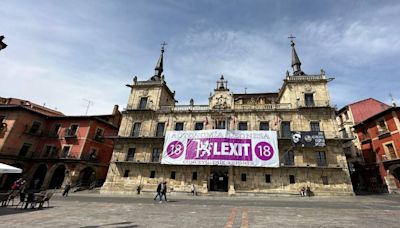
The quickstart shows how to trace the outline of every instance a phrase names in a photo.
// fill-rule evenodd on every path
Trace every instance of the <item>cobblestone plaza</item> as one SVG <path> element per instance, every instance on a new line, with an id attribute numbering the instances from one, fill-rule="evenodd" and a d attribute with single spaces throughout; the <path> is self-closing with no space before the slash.
<path id="1" fill-rule="evenodd" d="M 127 196 L 100 196 L 96 194 L 73 194 L 67 198 L 56 195 L 49 207 L 41 210 L 29 210 L 10 208 L 0 208 L 0 227 L 135 227 L 268 227 L 397 227 L 397 223 L 400 216 L 399 196 L 366 196 L 344 197 L 299 197 L 295 196 L 231 197 L 183 196 L 169 195 L 167 204 L 152 200 L 153 195 Z"/>

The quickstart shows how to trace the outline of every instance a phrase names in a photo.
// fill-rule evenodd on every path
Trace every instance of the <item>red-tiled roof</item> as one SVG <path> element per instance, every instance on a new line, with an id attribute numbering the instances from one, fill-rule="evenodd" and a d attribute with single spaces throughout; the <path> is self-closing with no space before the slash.
<path id="1" fill-rule="evenodd" d="M 368 99 L 361 100 L 350 104 L 346 106 L 339 110 L 339 113 L 343 111 L 346 107 L 350 107 L 348 108 L 351 109 L 352 114 L 355 124 L 359 123 L 366 119 L 391 107 L 391 106 L 388 105 L 373 98 L 366 98 Z"/>

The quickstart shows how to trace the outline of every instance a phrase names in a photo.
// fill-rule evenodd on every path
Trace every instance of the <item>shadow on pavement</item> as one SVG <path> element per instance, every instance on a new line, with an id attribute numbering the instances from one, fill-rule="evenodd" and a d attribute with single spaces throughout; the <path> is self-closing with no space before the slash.
<path id="1" fill-rule="evenodd" d="M 120 228 L 130 228 L 139 227 L 138 225 L 132 224 L 133 223 L 128 221 L 126 222 L 114 223 L 99 225 L 87 226 L 79 227 L 82 228 L 97 228 L 107 226 L 115 227 Z M 124 226 L 117 226 L 119 225 L 126 225 Z"/>
<path id="2" fill-rule="evenodd" d="M 40 209 L 25 209 L 21 208 L 7 207 L 2 207 L 0 210 L 0 216 L 15 214 L 19 214 L 28 212 L 41 211 L 53 208 L 54 207 L 44 207 Z"/>

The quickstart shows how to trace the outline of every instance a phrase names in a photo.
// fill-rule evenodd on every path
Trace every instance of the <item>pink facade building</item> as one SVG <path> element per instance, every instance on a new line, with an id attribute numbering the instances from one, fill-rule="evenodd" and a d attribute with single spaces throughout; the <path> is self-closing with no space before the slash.
<path id="1" fill-rule="evenodd" d="M 400 111 L 400 107 L 392 107 L 376 114 L 354 126 L 357 136 L 361 143 L 361 148 L 365 163 L 363 177 L 372 191 L 380 191 L 380 189 L 386 190 L 390 193 L 400 193 L 400 128 L 400 120 L 399 122 Z"/>
<path id="2" fill-rule="evenodd" d="M 6 99 L 0 97 L 0 121 L 1 125 L 0 136 L 0 161 L 23 169 L 22 177 L 28 181 L 28 187 L 33 189 L 44 188 L 60 188 L 66 181 L 71 182 L 73 186 L 80 186 L 84 187 L 101 185 L 106 176 L 113 149 L 113 142 L 112 137 L 117 135 L 121 116 L 117 106 L 114 107 L 113 113 L 109 115 L 87 116 L 66 116 L 59 112 L 34 104 L 30 102 L 12 98 Z M 0 177 L 0 187 L 7 190 L 15 180 L 22 175 L 16 174 L 5 174 Z"/>

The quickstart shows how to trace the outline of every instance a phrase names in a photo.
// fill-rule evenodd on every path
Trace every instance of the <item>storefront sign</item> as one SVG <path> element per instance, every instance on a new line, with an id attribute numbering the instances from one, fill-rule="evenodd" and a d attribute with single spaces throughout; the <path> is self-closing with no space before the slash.
<path id="1" fill-rule="evenodd" d="M 210 165 L 233 166 L 271 167 L 279 167 L 279 157 L 278 150 L 277 135 L 275 131 L 239 131 L 217 130 L 204 130 L 202 131 L 169 131 L 166 133 L 161 164 L 190 165 Z"/>

